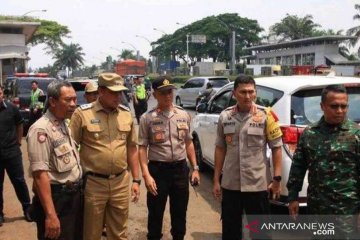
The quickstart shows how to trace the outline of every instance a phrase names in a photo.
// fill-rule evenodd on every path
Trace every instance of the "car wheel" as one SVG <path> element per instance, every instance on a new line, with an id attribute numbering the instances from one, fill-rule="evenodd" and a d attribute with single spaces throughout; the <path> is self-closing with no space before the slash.
<path id="1" fill-rule="evenodd" d="M 176 97 L 176 105 L 181 107 L 184 105 L 182 105 L 180 97 Z"/>
<path id="2" fill-rule="evenodd" d="M 195 150 L 195 152 L 197 164 L 199 167 L 201 172 L 202 171 L 204 170 L 204 165 L 202 153 L 201 146 L 199 141 L 197 137 L 195 136 L 194 135 L 193 142 Z"/>

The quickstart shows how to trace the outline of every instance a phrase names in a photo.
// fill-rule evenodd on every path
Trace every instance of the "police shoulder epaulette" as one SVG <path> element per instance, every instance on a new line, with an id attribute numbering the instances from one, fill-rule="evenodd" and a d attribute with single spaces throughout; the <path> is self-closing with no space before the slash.
<path id="1" fill-rule="evenodd" d="M 184 110 L 183 108 L 177 105 L 174 106 L 179 109 Z"/>
<path id="2" fill-rule="evenodd" d="M 92 108 L 93 104 L 91 103 L 87 103 L 89 104 L 82 104 L 80 107 L 81 110 L 84 110 Z"/>
<path id="3" fill-rule="evenodd" d="M 229 111 L 234 109 L 236 106 L 237 105 L 233 105 L 233 106 L 228 107 L 224 110 L 226 111 Z"/>
<path id="4" fill-rule="evenodd" d="M 122 109 L 130 112 L 130 108 L 124 105 L 120 104 L 117 106 L 120 107 Z"/>

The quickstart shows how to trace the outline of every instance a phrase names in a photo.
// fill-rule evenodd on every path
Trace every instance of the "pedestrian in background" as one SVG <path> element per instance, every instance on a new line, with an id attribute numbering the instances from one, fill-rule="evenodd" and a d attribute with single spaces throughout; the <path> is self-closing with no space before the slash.
<path id="1" fill-rule="evenodd" d="M 140 77 L 135 77 L 134 80 L 133 99 L 133 104 L 135 112 L 136 120 L 137 118 L 137 123 L 140 124 L 140 119 L 141 115 L 147 111 L 148 107 L 147 100 L 148 100 L 147 96 L 147 92 L 145 88 L 145 86 Z"/>
<path id="2" fill-rule="evenodd" d="M 42 116 L 42 114 L 44 106 L 43 102 L 39 101 L 39 97 L 42 96 L 44 96 L 44 94 L 43 90 L 38 87 L 38 82 L 35 80 L 34 79 L 31 83 L 31 88 L 32 88 L 31 92 L 30 101 L 30 126 L 37 120 Z"/>
<path id="3" fill-rule="evenodd" d="M 253 103 L 256 98 L 256 84 L 252 77 L 244 75 L 239 75 L 235 80 L 234 85 L 233 94 L 237 101 L 237 104 L 228 108 L 221 112 L 218 123 L 215 153 L 215 163 L 213 185 L 213 194 L 217 200 L 222 196 L 222 239 L 226 240 L 231 239 L 231 240 L 242 239 L 242 219 L 245 210 L 248 222 L 252 222 L 251 215 L 262 215 L 266 217 L 269 213 L 269 206 L 268 195 L 270 191 L 277 199 L 280 195 L 281 167 L 282 154 L 281 150 L 282 142 L 281 138 L 282 134 L 275 114 L 270 110 L 265 110 L 254 107 Z M 267 158 L 266 154 L 267 146 L 271 149 L 274 169 L 273 180 L 270 184 L 267 177 Z M 256 237 L 264 239 L 270 239 L 266 234 L 259 233 Z M 222 181 L 219 180 L 222 173 Z"/>
<path id="4" fill-rule="evenodd" d="M 95 102 L 98 96 L 98 88 L 97 84 L 93 81 L 91 81 L 86 84 L 85 89 L 84 98 L 86 99 L 87 103 L 90 103 Z"/>
<path id="5" fill-rule="evenodd" d="M 25 218 L 28 221 L 32 221 L 29 215 L 30 199 L 28 188 L 25 181 L 21 149 L 20 149 L 23 132 L 23 120 L 17 107 L 11 103 L 4 100 L 4 90 L 2 86 L 0 86 L 0 226 L 2 226 L 4 222 L 3 201 L 3 188 L 5 173 L 6 171 L 15 190 L 18 199 L 22 206 Z"/>
<path id="6" fill-rule="evenodd" d="M 348 96 L 345 87 L 341 85 L 329 85 L 323 89 L 321 96 L 321 101 L 320 105 L 323 112 L 323 115 L 319 121 L 307 127 L 301 137 L 294 155 L 291 167 L 287 186 L 289 193 L 288 197 L 289 203 L 289 214 L 295 218 L 298 216 L 299 206 L 298 194 L 302 187 L 305 174 L 308 170 L 308 182 L 307 209 L 309 214 L 314 215 L 338 215 L 342 221 L 335 225 L 338 239 L 354 239 L 359 238 L 360 222 L 360 128 L 358 124 L 352 121 L 347 118 L 348 104 Z"/>
<path id="7" fill-rule="evenodd" d="M 123 80 L 119 75 L 112 73 L 102 73 L 98 79 L 98 86 L 99 97 L 95 102 L 83 105 L 78 108 L 73 115 L 69 125 L 72 135 L 77 143 L 81 145 L 80 153 L 81 161 L 86 177 L 86 181 L 84 193 L 84 239 L 100 239 L 102 232 L 104 222 L 106 226 L 107 239 L 111 240 L 118 239 L 127 239 L 127 226 L 129 202 L 129 180 L 128 167 L 130 168 L 133 179 L 133 183 L 131 189 L 131 195 L 134 202 L 138 200 L 140 192 L 139 187 L 140 182 L 139 177 L 139 165 L 137 147 L 137 137 L 132 117 L 129 108 L 119 104 L 121 92 L 127 89 L 123 85 Z"/>
<path id="8" fill-rule="evenodd" d="M 146 186 L 148 191 L 147 195 L 148 217 L 148 239 L 157 240 L 162 239 L 163 216 L 168 196 L 170 200 L 171 232 L 174 240 L 183 240 L 186 232 L 186 214 L 189 197 L 189 169 L 187 165 L 186 156 L 193 167 L 191 178 L 191 182 L 195 185 L 200 184 L 199 168 L 196 161 L 195 154 L 190 128 L 191 116 L 181 108 L 173 105 L 173 99 L 175 86 L 171 83 L 169 78 L 161 77 L 154 81 L 152 85 L 154 92 L 154 96 L 157 101 L 157 107 L 142 116 L 140 121 L 139 134 L 139 153 L 142 171 Z"/>
<path id="9" fill-rule="evenodd" d="M 48 85 L 47 93 L 48 95 L 48 108 L 45 114 L 30 127 L 27 138 L 30 167 L 34 180 L 33 215 L 37 225 L 37 235 L 38 239 L 51 239 L 74 240 L 82 239 L 82 181 L 82 172 L 76 142 L 71 138 L 69 130 L 64 120 L 70 117 L 76 108 L 76 93 L 72 86 L 69 82 L 61 80 L 55 80 Z"/>

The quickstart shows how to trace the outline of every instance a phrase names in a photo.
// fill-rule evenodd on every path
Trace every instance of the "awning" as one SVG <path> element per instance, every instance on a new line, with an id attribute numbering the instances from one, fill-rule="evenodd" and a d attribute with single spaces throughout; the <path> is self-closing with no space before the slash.
<path id="1" fill-rule="evenodd" d="M 0 59 L 10 59 L 12 58 L 25 59 L 28 57 L 25 53 L 29 51 L 28 50 L 26 46 L 2 46 L 0 50 Z"/>
<path id="2" fill-rule="evenodd" d="M 10 58 L 24 59 L 28 58 L 25 54 L 21 53 L 12 53 L 10 54 L 0 54 L 0 59 L 12 59 Z"/>
<path id="3" fill-rule="evenodd" d="M 326 57 L 324 58 L 326 58 L 330 61 L 335 64 L 339 64 L 338 63 L 347 61 L 348 60 L 339 54 L 328 54 L 324 56 Z"/>

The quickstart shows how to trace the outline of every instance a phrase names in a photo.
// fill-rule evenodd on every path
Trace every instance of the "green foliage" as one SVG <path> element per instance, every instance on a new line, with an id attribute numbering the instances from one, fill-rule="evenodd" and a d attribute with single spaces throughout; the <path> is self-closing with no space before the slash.
<path id="1" fill-rule="evenodd" d="M 32 45 L 45 44 L 50 51 L 54 51 L 62 45 L 64 44 L 62 38 L 69 37 L 70 31 L 67 26 L 62 25 L 54 21 L 44 20 L 32 17 L 26 16 L 8 16 L 0 15 L 0 21 L 8 20 L 9 21 L 32 22 L 40 22 L 41 24 L 36 31 L 33 36 L 29 43 Z"/>
<path id="2" fill-rule="evenodd" d="M 360 38 L 360 25 L 357 25 L 347 30 L 347 35 L 350 35 L 358 37 L 355 40 L 351 41 L 351 45 L 354 46 L 357 44 Z M 360 20 L 360 4 L 355 4 L 355 6 L 354 7 L 357 12 L 353 17 L 354 20 Z"/>
<path id="3" fill-rule="evenodd" d="M 63 69 L 67 67 L 70 70 L 74 70 L 78 68 L 83 65 L 83 60 L 84 62 L 83 56 L 86 55 L 82 52 L 82 48 L 79 44 L 75 44 L 71 43 L 68 45 L 64 44 L 61 49 L 56 50 L 53 59 L 57 59 L 54 63 L 55 68 L 59 69 Z"/>
<path id="4" fill-rule="evenodd" d="M 307 15 L 301 18 L 296 15 L 291 15 L 287 14 L 285 18 L 283 18 L 280 22 L 275 24 L 270 27 L 270 35 L 280 36 L 280 41 L 290 40 L 294 40 L 303 38 L 312 37 L 316 33 L 317 29 L 320 25 L 313 22 L 313 15 Z"/>
<path id="5" fill-rule="evenodd" d="M 206 42 L 205 44 L 189 42 L 189 56 L 191 61 L 199 61 L 203 58 L 211 57 L 215 61 L 226 61 L 230 59 L 229 52 L 229 40 L 231 37 L 231 32 L 235 30 L 236 36 L 236 55 L 237 59 L 242 54 L 241 50 L 244 46 L 248 47 L 258 43 L 260 39 L 258 35 L 263 29 L 259 26 L 258 21 L 240 17 L 237 13 L 228 13 L 215 16 L 210 16 L 185 26 L 179 29 L 172 34 L 166 34 L 152 44 L 158 45 L 150 54 L 164 60 L 168 60 L 173 59 L 177 56 L 185 61 L 187 60 L 186 55 L 186 50 L 187 33 L 189 36 L 189 41 L 191 41 L 191 35 L 206 35 Z"/>

